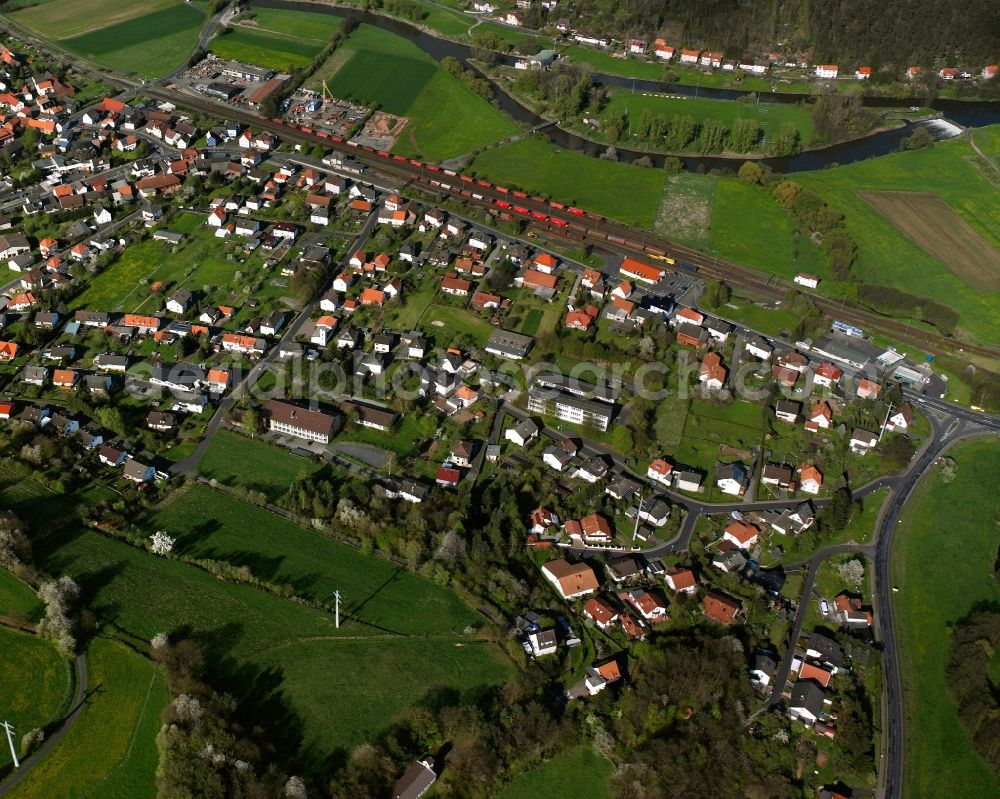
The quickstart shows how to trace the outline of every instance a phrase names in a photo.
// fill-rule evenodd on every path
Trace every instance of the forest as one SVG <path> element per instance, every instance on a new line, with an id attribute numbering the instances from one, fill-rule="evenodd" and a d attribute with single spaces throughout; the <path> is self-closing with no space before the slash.
<path id="1" fill-rule="evenodd" d="M 866 64 L 900 70 L 917 63 L 925 66 L 994 63 L 998 57 L 997 44 L 1000 39 L 1000 19 L 995 0 L 970 0 L 959 7 L 931 0 L 887 0 L 874 4 L 864 0 L 829 0 L 820 4 L 799 0 L 599 0 L 576 0 L 569 8 L 559 5 L 558 16 L 569 16 L 580 29 L 589 26 L 616 36 L 665 34 L 673 46 L 698 47 L 726 51 L 727 55 L 737 56 L 778 50 L 784 55 L 809 54 L 814 63 Z"/>

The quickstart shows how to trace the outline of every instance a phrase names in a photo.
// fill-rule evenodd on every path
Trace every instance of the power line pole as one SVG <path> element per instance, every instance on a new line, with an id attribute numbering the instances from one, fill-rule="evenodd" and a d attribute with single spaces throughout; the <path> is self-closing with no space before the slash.
<path id="1" fill-rule="evenodd" d="M 7 738 L 13 762 L 15 769 L 19 768 L 20 764 L 17 755 L 14 744 L 13 735 L 13 727 L 5 720 L 0 726 L 2 728 L 6 731 Z"/>
<path id="2" fill-rule="evenodd" d="M 339 630 L 339 610 L 341 599 L 339 589 L 330 594 L 335 598 L 335 627 Z"/>
<path id="3" fill-rule="evenodd" d="M 886 415 L 879 432 L 878 443 L 882 442 L 881 441 L 894 406 L 892 402 L 890 402 L 887 410 Z"/>

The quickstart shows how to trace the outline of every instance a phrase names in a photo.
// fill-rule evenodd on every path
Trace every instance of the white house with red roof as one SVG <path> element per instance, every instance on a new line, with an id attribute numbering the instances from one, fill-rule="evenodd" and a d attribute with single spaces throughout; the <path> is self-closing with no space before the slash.
<path id="1" fill-rule="evenodd" d="M 734 520 L 726 529 L 723 536 L 723 540 L 728 541 L 740 548 L 745 549 L 752 547 L 758 540 L 760 530 L 757 526 L 744 521 Z"/>
<path id="2" fill-rule="evenodd" d="M 689 569 L 672 569 L 664 574 L 664 578 L 665 582 L 670 589 L 677 593 L 692 594 L 696 593 L 696 579 L 693 571 Z"/>
<path id="3" fill-rule="evenodd" d="M 829 64 L 825 65 L 817 65 L 815 68 L 815 73 L 816 77 L 826 79 L 836 79 L 839 73 L 839 69 L 838 65 Z"/>
<path id="4" fill-rule="evenodd" d="M 651 462 L 647 469 L 647 477 L 668 486 L 672 483 L 672 472 L 673 468 L 671 464 L 662 458 L 658 458 Z"/>

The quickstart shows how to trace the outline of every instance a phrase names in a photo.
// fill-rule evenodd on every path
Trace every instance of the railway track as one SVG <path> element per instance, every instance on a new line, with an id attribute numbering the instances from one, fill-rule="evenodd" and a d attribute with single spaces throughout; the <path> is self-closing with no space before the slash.
<path id="1" fill-rule="evenodd" d="M 364 166 L 407 183 L 415 183 L 435 193 L 454 196 L 464 203 L 481 206 L 498 213 L 504 219 L 519 219 L 547 234 L 584 244 L 595 244 L 606 250 L 649 257 L 726 282 L 734 287 L 773 299 L 780 299 L 790 290 L 802 290 L 798 286 L 778 277 L 764 274 L 743 265 L 707 254 L 574 207 L 500 186 L 430 164 L 351 144 L 341 138 L 289 125 L 278 119 L 270 119 L 236 107 L 180 92 L 149 86 L 142 88 L 143 93 L 217 116 L 221 115 L 276 134 L 285 140 L 317 145 L 349 155 Z M 812 292 L 805 292 L 824 315 L 884 333 L 901 342 L 937 354 L 970 354 L 1000 360 L 1000 348 L 967 343 L 925 330 L 913 330 L 911 325 L 889 318 L 846 301 L 837 301 Z"/>

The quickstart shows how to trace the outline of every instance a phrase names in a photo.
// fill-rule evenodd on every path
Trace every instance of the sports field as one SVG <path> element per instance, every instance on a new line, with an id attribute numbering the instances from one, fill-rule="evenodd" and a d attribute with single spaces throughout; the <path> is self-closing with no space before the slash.
<path id="1" fill-rule="evenodd" d="M 605 216 L 643 227 L 651 227 L 655 220 L 666 177 L 662 171 L 607 161 L 560 149 L 541 138 L 531 138 L 484 151 L 471 165 L 471 172 L 504 186 L 522 189 L 533 194 L 543 194 L 564 202 L 577 205 Z"/>
<path id="2" fill-rule="evenodd" d="M 99 638 L 92 642 L 87 654 L 89 675 L 88 693 L 83 711 L 57 747 L 44 758 L 6 795 L 12 799 L 49 799 L 53 797 L 100 797 L 104 799 L 153 799 L 156 795 L 155 777 L 158 755 L 155 739 L 160 727 L 160 714 L 169 701 L 166 686 L 158 671 L 148 660 L 117 642 Z"/>
<path id="3" fill-rule="evenodd" d="M 943 483 L 938 469 L 926 476 L 907 505 L 894 542 L 893 583 L 901 588 L 893 595 L 906 717 L 904 796 L 919 799 L 1000 796 L 1000 779 L 974 750 L 948 690 L 946 670 L 950 654 L 949 627 L 965 617 L 977 603 L 1000 603 L 1000 589 L 993 573 L 997 552 L 997 519 L 1000 512 L 994 478 L 1000 471 L 1000 447 L 993 441 L 981 439 L 959 445 L 948 453 L 958 463 L 954 482 Z"/>
<path id="4" fill-rule="evenodd" d="M 862 191 L 858 194 L 903 233 L 940 261 L 951 271 L 971 287 L 986 292 L 1000 291 L 1000 250 L 988 242 L 936 194 L 912 192 Z"/>
<path id="5" fill-rule="evenodd" d="M 45 727 L 63 716 L 67 709 L 73 686 L 73 679 L 70 665 L 58 652 L 51 642 L 26 633 L 0 626 L 0 685 L 4 685 L 0 707 L 0 713 L 15 729 L 16 741 L 32 729 Z M 0 739 L 0 774 L 4 773 L 11 763 L 10 752 L 5 740 Z"/>
<path id="6" fill-rule="evenodd" d="M 517 132 L 517 126 L 461 82 L 446 72 L 422 50 L 401 37 L 370 25 L 360 25 L 330 59 L 338 66 L 335 70 L 324 64 L 318 70 L 335 96 L 377 105 L 381 110 L 411 119 L 392 150 L 401 154 L 433 161 L 439 161 L 470 152 Z"/>
<path id="7" fill-rule="evenodd" d="M 41 5 L 15 11 L 10 15 L 15 21 L 52 40 L 69 50 L 111 67 L 145 76 L 157 77 L 166 74 L 184 62 L 194 49 L 205 18 L 204 12 L 196 6 L 173 0 L 52 0 Z"/>

